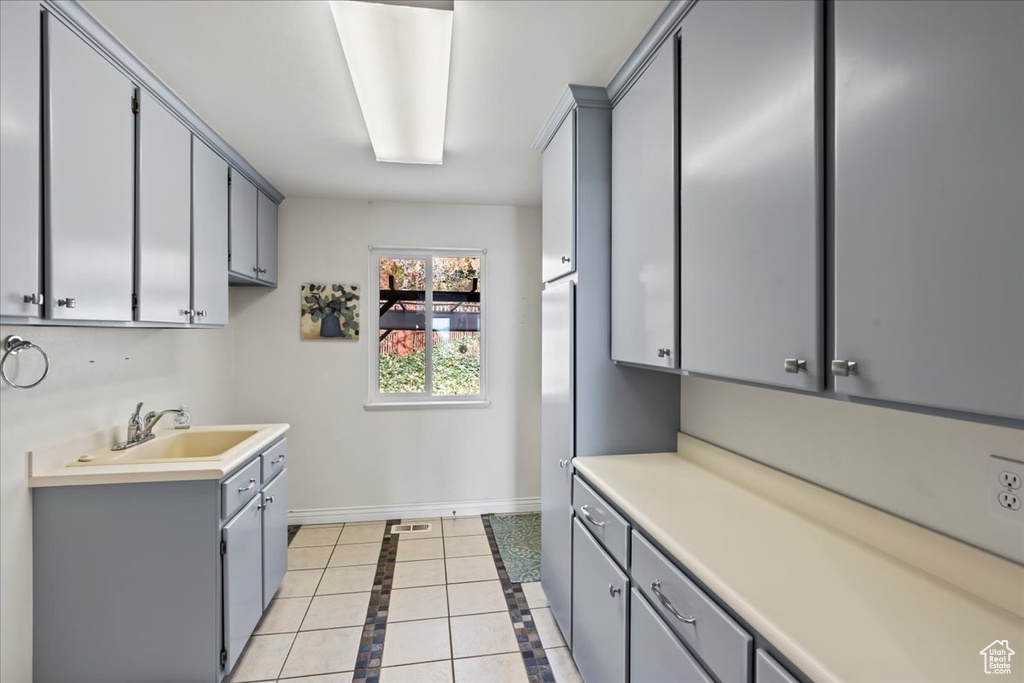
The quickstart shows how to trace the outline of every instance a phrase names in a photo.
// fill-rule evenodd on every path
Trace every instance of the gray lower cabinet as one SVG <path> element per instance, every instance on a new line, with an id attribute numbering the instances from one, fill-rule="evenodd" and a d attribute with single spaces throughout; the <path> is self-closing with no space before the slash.
<path id="1" fill-rule="evenodd" d="M 0 115 L 3 122 L 0 128 L 0 316 L 39 317 L 42 311 L 40 201 L 40 5 L 36 2 L 1 2 L 0 7 Z"/>
<path id="2" fill-rule="evenodd" d="M 543 195 L 542 218 L 543 229 L 542 242 L 542 277 L 545 282 L 549 282 L 574 271 L 576 258 L 576 125 L 576 111 L 570 111 L 544 151 L 542 166 L 542 191 Z"/>
<path id="3" fill-rule="evenodd" d="M 136 90 L 132 81 L 53 15 L 46 13 L 43 21 L 46 76 L 43 92 L 44 192 L 44 265 L 47 317 L 55 320 L 132 321 L 135 164 L 135 129 L 132 103 Z"/>
<path id="4" fill-rule="evenodd" d="M 586 683 L 624 683 L 627 675 L 629 580 L 621 570 L 577 519 L 573 523 L 573 552 L 572 653 L 580 673 Z"/>
<path id="5" fill-rule="evenodd" d="M 1021 199 L 1024 182 L 1024 3 L 995 1 L 929 2 L 862 2 L 842 0 L 834 3 L 834 231 L 834 368 L 836 392 L 855 396 L 1019 419 L 1024 418 L 1024 205 Z"/>
<path id="6" fill-rule="evenodd" d="M 629 683 L 714 683 L 700 665 L 655 612 L 640 592 L 633 587 L 630 597 L 630 670 Z"/>
<path id="7" fill-rule="evenodd" d="M 137 165 L 138 181 L 135 282 L 136 304 L 135 319 L 142 322 L 187 323 L 192 321 L 191 298 L 191 134 L 183 124 L 146 91 L 139 91 L 137 123 L 138 128 Z"/>
<path id="8" fill-rule="evenodd" d="M 821 390 L 825 373 L 823 362 L 823 109 L 822 2 L 802 0 L 698 2 L 681 23 L 679 66 L 680 158 L 680 282 L 681 368 L 687 371 L 804 390 Z"/>
<path id="9" fill-rule="evenodd" d="M 614 360 L 671 369 L 678 368 L 678 249 L 677 120 L 677 40 L 671 38 L 663 44 L 651 62 L 614 106 L 612 116 L 611 356 Z"/>
<path id="10" fill-rule="evenodd" d="M 262 497 L 257 495 L 223 528 L 222 537 L 226 547 L 223 557 L 224 648 L 226 655 L 225 669 L 229 670 L 235 665 L 263 612 L 262 551 Z"/>
<path id="11" fill-rule="evenodd" d="M 278 206 L 262 192 L 258 192 L 257 217 L 257 279 L 273 285 L 277 285 L 278 275 Z"/>
<path id="12" fill-rule="evenodd" d="M 229 316 L 228 305 L 228 273 L 225 267 L 228 257 L 228 165 L 218 154 L 193 135 L 192 140 L 192 293 L 191 308 L 193 312 L 192 322 L 215 325 L 227 325 Z"/>
<path id="13" fill-rule="evenodd" d="M 233 169 L 230 174 L 229 255 L 229 273 L 245 279 L 254 280 L 258 274 L 257 259 L 257 218 L 258 190 L 249 180 Z"/>
<path id="14" fill-rule="evenodd" d="M 259 453 L 223 481 L 209 480 L 33 488 L 33 667 L 35 680 L 45 683 L 108 683 L 115 680 L 137 683 L 217 683 L 231 671 L 271 598 L 276 594 L 287 567 L 287 469 L 261 485 L 261 457 Z M 231 490 L 246 489 L 240 503 L 225 504 L 222 493 L 230 480 Z M 265 450 L 282 453 L 284 440 Z M 244 483 L 236 482 L 237 473 L 244 473 Z M 70 613 L 84 618 L 68 619 Z"/>
<path id="15" fill-rule="evenodd" d="M 283 579 L 287 570 L 288 525 L 287 520 L 287 471 L 282 471 L 262 490 L 262 526 L 263 608 L 268 607 Z"/>
<path id="16" fill-rule="evenodd" d="M 575 283 L 564 282 L 545 290 L 542 295 L 542 423 L 541 484 L 542 488 L 541 581 L 553 614 L 567 640 L 571 643 L 572 507 L 572 459 L 574 452 L 574 384 L 573 380 Z"/>
<path id="17" fill-rule="evenodd" d="M 755 683 L 797 683 L 796 679 L 780 664 L 765 651 L 761 649 L 757 649 L 755 659 Z"/>

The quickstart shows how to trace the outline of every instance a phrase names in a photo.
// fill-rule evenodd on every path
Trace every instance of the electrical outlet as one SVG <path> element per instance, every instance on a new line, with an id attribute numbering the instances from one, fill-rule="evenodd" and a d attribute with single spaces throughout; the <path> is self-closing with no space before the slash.
<path id="1" fill-rule="evenodd" d="M 992 511 L 1024 523 L 1024 491 L 1021 487 L 1024 482 L 1024 463 L 999 456 L 993 454 L 990 460 L 990 489 L 989 494 Z"/>

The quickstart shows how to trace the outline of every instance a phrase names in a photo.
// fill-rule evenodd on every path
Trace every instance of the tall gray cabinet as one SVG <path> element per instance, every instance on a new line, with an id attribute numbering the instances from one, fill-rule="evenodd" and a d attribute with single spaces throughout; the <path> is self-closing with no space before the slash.
<path id="1" fill-rule="evenodd" d="M 0 6 L 0 116 L 3 122 L 0 126 L 0 315 L 39 317 L 44 293 L 41 287 L 40 175 L 40 6 L 34 2 L 2 2 Z"/>
<path id="2" fill-rule="evenodd" d="M 836 391 L 854 396 L 1022 419 L 1024 415 L 1024 76 L 1024 2 L 858 2 L 838 1 L 834 7 L 835 90 L 834 161 L 834 373 Z"/>
<path id="3" fill-rule="evenodd" d="M 823 142 L 823 49 L 822 2 L 809 0 L 697 2 L 681 24 L 679 66 L 680 136 L 680 281 L 681 367 L 688 371 L 803 390 L 820 390 L 823 385 Z"/>
<path id="4" fill-rule="evenodd" d="M 609 300 L 611 295 L 611 109 L 605 88 L 570 85 L 538 139 L 537 148 L 543 152 L 544 292 L 542 296 L 542 581 L 554 615 L 567 640 L 571 639 L 572 560 L 571 461 L 573 457 L 635 452 L 674 451 L 679 417 L 679 383 L 675 376 L 642 371 L 614 363 L 611 358 L 611 326 Z"/>

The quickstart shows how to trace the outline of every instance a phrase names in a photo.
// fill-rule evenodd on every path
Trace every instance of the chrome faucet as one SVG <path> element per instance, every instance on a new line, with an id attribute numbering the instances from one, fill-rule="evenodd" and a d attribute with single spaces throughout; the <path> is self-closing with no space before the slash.
<path id="1" fill-rule="evenodd" d="M 170 413 L 176 414 L 174 429 L 190 429 L 191 414 L 183 404 L 181 408 L 159 411 L 151 411 L 143 417 L 139 417 L 144 402 L 139 402 L 136 407 L 128 422 L 126 440 L 112 447 L 112 450 L 118 451 L 127 449 L 155 438 L 152 430 L 163 416 Z"/>

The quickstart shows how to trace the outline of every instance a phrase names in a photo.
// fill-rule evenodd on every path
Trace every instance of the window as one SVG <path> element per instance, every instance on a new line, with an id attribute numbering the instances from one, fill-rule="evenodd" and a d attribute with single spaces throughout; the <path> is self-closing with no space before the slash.
<path id="1" fill-rule="evenodd" d="M 368 311 L 376 313 L 370 322 L 370 387 L 368 407 L 446 405 L 485 405 L 484 291 L 485 249 L 395 249 L 370 247 L 370 281 L 378 284 L 369 288 L 370 302 Z"/>

